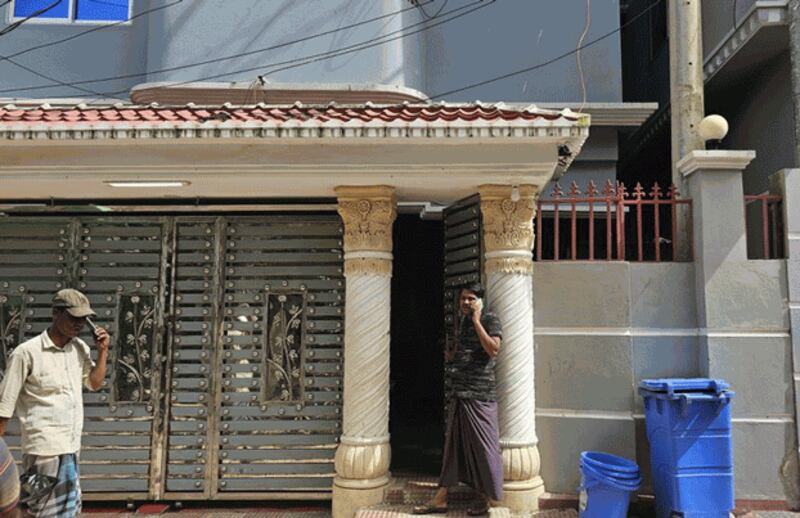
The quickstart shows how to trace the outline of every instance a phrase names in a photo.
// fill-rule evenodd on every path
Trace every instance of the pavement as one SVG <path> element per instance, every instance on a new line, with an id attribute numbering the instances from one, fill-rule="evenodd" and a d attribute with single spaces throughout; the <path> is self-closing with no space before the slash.
<path id="1" fill-rule="evenodd" d="M 181 508 L 177 508 L 159 504 L 145 504 L 135 510 L 129 510 L 123 504 L 115 505 L 106 503 L 90 502 L 84 504 L 83 512 L 79 515 L 83 518 L 145 518 L 149 516 L 153 518 L 157 515 L 169 516 L 175 518 L 241 518 L 245 516 L 255 518 L 331 518 L 330 502 L 317 502 L 307 503 L 289 502 L 283 503 L 277 502 L 265 504 L 253 503 L 246 504 L 233 502 L 220 504 L 204 502 L 189 503 Z"/>
<path id="2" fill-rule="evenodd" d="M 331 518 L 330 509 L 322 510 L 285 510 L 270 508 L 244 508 L 242 509 L 198 509 L 168 510 L 160 514 L 177 518 L 241 518 L 246 516 L 250 518 Z M 358 518 L 403 518 L 411 516 L 411 506 L 402 507 L 394 506 L 385 510 L 373 509 L 358 514 Z M 81 518 L 142 518 L 148 514 L 120 510 L 116 511 L 106 510 L 100 511 L 90 510 L 81 514 Z M 577 510 L 549 510 L 539 512 L 529 516 L 537 518 L 578 518 Z M 513 518 L 506 508 L 491 509 L 488 518 Z M 444 515 L 430 515 L 431 517 L 464 518 L 468 516 L 464 510 L 454 510 Z"/>
<path id="3" fill-rule="evenodd" d="M 192 507 L 177 510 L 170 508 L 157 513 L 132 512 L 123 508 L 115 509 L 88 506 L 80 516 L 84 518 L 142 518 L 150 514 L 162 514 L 176 518 L 241 518 L 246 516 L 250 518 L 331 518 L 330 504 L 321 503 L 317 505 L 305 507 L 277 506 L 259 507 L 212 508 Z M 359 512 L 358 518 L 409 518 L 412 505 L 394 505 L 392 506 L 380 506 Z M 736 518 L 800 518 L 800 513 L 784 511 L 753 511 L 740 515 Z M 571 509 L 542 511 L 523 517 L 526 518 L 578 518 L 578 512 Z M 491 509 L 488 518 L 519 518 L 519 515 L 513 515 L 503 508 Z M 467 516 L 463 509 L 456 508 L 445 515 L 429 515 L 433 518 L 463 518 Z M 639 516 L 631 515 L 631 518 L 651 518 L 644 515 Z"/>

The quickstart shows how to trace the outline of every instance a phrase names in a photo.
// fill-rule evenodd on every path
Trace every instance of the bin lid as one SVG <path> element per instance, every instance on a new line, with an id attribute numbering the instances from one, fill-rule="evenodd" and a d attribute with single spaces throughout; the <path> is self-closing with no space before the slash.
<path id="1" fill-rule="evenodd" d="M 665 378 L 661 379 L 649 379 L 640 381 L 640 388 L 650 392 L 659 392 L 671 394 L 689 392 L 701 392 L 719 394 L 729 389 L 729 384 L 722 379 L 700 378 Z"/>

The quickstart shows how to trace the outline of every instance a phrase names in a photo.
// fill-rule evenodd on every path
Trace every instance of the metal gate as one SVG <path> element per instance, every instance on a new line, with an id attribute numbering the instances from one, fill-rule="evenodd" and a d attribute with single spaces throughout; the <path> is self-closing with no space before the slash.
<path id="1" fill-rule="evenodd" d="M 0 220 L 0 339 L 6 355 L 15 345 L 45 330 L 50 320 L 50 301 L 54 290 L 71 286 L 86 292 L 98 314 L 98 321 L 112 331 L 110 366 L 103 390 L 85 394 L 86 418 L 81 456 L 82 483 L 87 499 L 178 499 L 328 497 L 334 472 L 333 459 L 341 424 L 342 353 L 344 289 L 340 219 L 334 214 L 319 214 L 303 216 L 165 217 L 10 217 Z M 18 453 L 18 426 L 11 422 L 8 443 Z"/>
<path id="2" fill-rule="evenodd" d="M 482 282 L 482 240 L 480 202 L 480 196 L 476 194 L 455 203 L 443 211 L 444 226 L 445 266 L 444 284 L 445 326 L 446 344 L 450 344 L 455 340 L 457 321 L 459 288 L 469 283 Z"/>

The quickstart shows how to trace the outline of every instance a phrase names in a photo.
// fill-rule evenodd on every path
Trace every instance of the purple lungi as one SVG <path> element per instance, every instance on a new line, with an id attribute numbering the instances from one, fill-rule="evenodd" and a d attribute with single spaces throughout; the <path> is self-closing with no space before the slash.
<path id="1" fill-rule="evenodd" d="M 455 398 L 450 400 L 442 470 L 438 484 L 443 487 L 450 487 L 462 482 L 479 491 L 493 500 L 500 500 L 503 495 L 503 470 L 498 428 L 497 405 L 496 401 L 484 401 Z"/>

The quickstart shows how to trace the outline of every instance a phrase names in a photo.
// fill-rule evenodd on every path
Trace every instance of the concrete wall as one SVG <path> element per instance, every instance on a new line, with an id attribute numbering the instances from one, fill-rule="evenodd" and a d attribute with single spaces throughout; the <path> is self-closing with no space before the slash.
<path id="1" fill-rule="evenodd" d="M 791 382 L 791 362 L 786 303 L 785 261 L 750 261 L 730 266 L 728 290 L 717 297 L 731 304 L 729 332 L 724 335 L 724 345 L 706 347 L 709 333 L 697 326 L 694 264 L 688 263 L 559 262 L 535 264 L 534 276 L 537 431 L 539 435 L 543 477 L 550 492 L 574 493 L 579 483 L 578 462 L 580 451 L 592 449 L 606 451 L 636 459 L 645 471 L 645 491 L 650 492 L 649 450 L 646 438 L 642 401 L 636 390 L 641 379 L 661 377 L 687 377 L 704 375 L 712 364 L 712 372 L 730 382 L 737 393 L 734 403 L 734 435 L 737 498 L 784 499 L 779 472 L 784 456 L 793 442 L 793 405 Z"/>
<path id="2" fill-rule="evenodd" d="M 557 2 L 532 2 L 528 0 L 504 0 L 478 12 L 479 16 L 470 16 L 424 33 L 424 91 L 432 95 L 543 62 L 575 49 L 584 27 L 586 12 L 586 0 L 561 0 Z M 451 100 L 497 100 L 543 102 L 580 101 L 582 97 L 575 56 L 571 56 L 545 67 L 494 83 L 447 96 Z M 616 34 L 582 52 L 582 61 L 589 101 L 617 102 L 622 101 L 620 39 Z M 619 27 L 619 4 L 617 0 L 592 3 L 591 24 L 585 43 Z"/>
<path id="3" fill-rule="evenodd" d="M 258 0 L 237 0 L 234 4 L 225 0 L 204 0 L 169 9 L 151 23 L 149 34 L 151 42 L 148 48 L 148 68 L 159 69 L 202 60 L 219 55 L 230 55 L 265 48 L 398 11 L 409 6 L 402 0 L 384 0 L 379 2 L 362 0 L 313 0 L 307 3 L 288 0 L 265 2 Z M 404 40 L 400 39 L 358 52 L 272 73 L 269 65 L 340 49 L 391 33 L 420 20 L 418 15 L 412 11 L 405 16 L 399 15 L 296 44 L 224 62 L 151 76 L 147 81 L 187 81 L 252 67 L 258 70 L 230 74 L 215 81 L 252 81 L 258 73 L 275 82 L 379 83 L 419 87 L 419 80 L 413 74 L 405 75 Z"/>
<path id="4" fill-rule="evenodd" d="M 729 119 L 730 131 L 724 142 L 726 149 L 751 149 L 756 151 L 756 157 L 743 174 L 745 194 L 756 194 L 766 191 L 769 187 L 768 176 L 781 169 L 796 166 L 794 155 L 794 116 L 791 99 L 789 50 L 761 67 L 758 72 L 735 84 L 706 98 L 707 113 L 718 113 Z"/>
<path id="5" fill-rule="evenodd" d="M 207 0 L 184 2 L 133 20 L 130 26 L 109 27 L 71 41 L 18 57 L 21 63 L 65 81 L 151 71 L 256 50 L 408 8 L 408 0 L 312 0 L 301 2 L 290 0 Z M 584 25 L 585 1 L 533 2 L 526 0 L 504 0 L 432 29 L 376 47 L 268 75 L 270 80 L 284 82 L 360 82 L 402 85 L 434 93 L 449 90 L 536 63 L 574 49 Z M 419 10 L 413 11 L 283 48 L 218 63 L 87 86 L 100 93 L 128 89 L 135 84 L 157 81 L 191 81 L 246 68 L 257 70 L 225 75 L 211 81 L 253 81 L 259 73 L 269 72 L 269 64 L 338 49 L 399 30 L 424 20 Z M 447 97 L 448 100 L 579 101 L 581 97 L 574 56 L 540 70 Z M 589 101 L 621 101 L 620 39 L 616 35 L 582 53 Z M 8 55 L 37 44 L 81 33 L 87 26 L 28 23 L 0 40 L 0 55 Z M 618 0 L 593 4 L 591 28 L 587 41 L 618 27 Z M 0 59 L 0 89 L 50 83 Z M 0 93 L 0 97 L 12 96 L 35 97 L 92 96 L 71 88 L 55 87 L 31 92 Z M 168 0 L 134 0 L 134 14 L 172 2 Z M 475 0 L 453 0 L 444 5 L 445 12 L 466 6 Z M 7 24 L 10 5 L 0 8 L 0 29 Z M 428 14 L 435 14 L 443 4 L 443 0 L 425 6 Z"/>
<path id="6" fill-rule="evenodd" d="M 143 73 L 147 68 L 148 26 L 156 14 L 135 19 L 129 26 L 118 26 L 94 32 L 90 35 L 22 55 L 13 59 L 28 67 L 64 82 L 80 81 L 86 79 Z M 85 25 L 74 25 L 26 23 L 0 39 L 0 55 L 8 56 L 36 45 L 73 36 L 90 28 Z M 5 90 L 16 87 L 27 86 L 49 85 L 54 83 L 21 69 L 7 61 L 0 59 L 0 89 Z M 57 87 L 21 92 L 0 92 L 0 97 L 91 97 L 95 94 L 74 88 Z M 137 79 L 124 79 L 96 84 L 82 85 L 84 89 L 99 93 L 128 89 L 142 80 L 143 76 Z M 11 12 L 11 4 L 0 8 L 0 27 L 6 26 Z M 134 14 L 147 7 L 150 3 L 136 2 Z M 151 4 L 158 5 L 163 0 L 156 0 Z"/>

